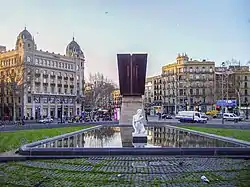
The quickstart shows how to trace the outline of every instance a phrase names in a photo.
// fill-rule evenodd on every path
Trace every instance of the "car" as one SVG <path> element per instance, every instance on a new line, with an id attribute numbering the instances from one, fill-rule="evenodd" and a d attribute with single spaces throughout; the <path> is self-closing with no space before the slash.
<path id="1" fill-rule="evenodd" d="M 223 115 L 223 119 L 227 121 L 232 121 L 236 122 L 240 121 L 240 117 L 233 113 L 224 113 Z"/>
<path id="2" fill-rule="evenodd" d="M 204 113 L 201 113 L 201 118 L 203 118 L 209 120 L 210 119 L 209 116 Z"/>
<path id="3" fill-rule="evenodd" d="M 53 119 L 51 118 L 43 118 L 45 119 L 41 119 L 40 118 L 39 123 L 49 123 L 53 122 Z"/>
<path id="4" fill-rule="evenodd" d="M 163 119 L 173 119 L 173 117 L 172 116 L 165 113 L 163 113 L 161 117 Z"/>

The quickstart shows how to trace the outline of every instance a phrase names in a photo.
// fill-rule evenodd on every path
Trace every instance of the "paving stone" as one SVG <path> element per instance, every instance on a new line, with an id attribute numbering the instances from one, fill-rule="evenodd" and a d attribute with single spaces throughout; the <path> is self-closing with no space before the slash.
<path id="1" fill-rule="evenodd" d="M 154 181 L 158 181 L 157 186 L 198 186 L 202 185 L 200 178 L 204 174 L 211 182 L 208 186 L 235 186 L 235 178 L 239 172 L 240 169 L 250 165 L 250 162 L 245 160 L 241 160 L 214 158 L 171 157 L 165 156 L 148 156 L 141 156 L 137 157 L 133 156 L 99 156 L 87 157 L 83 159 L 72 159 L 28 161 L 24 162 L 19 162 L 15 165 L 4 165 L 7 176 L 5 180 L 8 180 L 17 185 L 33 186 L 37 181 L 33 180 L 35 175 L 42 177 L 42 176 L 50 178 L 42 185 L 46 187 L 59 186 L 141 186 L 152 186 Z M 20 180 L 17 175 L 19 170 L 23 172 L 27 180 Z M 102 181 L 107 181 L 107 180 L 111 182 L 107 185 L 102 184 Z M 217 181 L 216 178 L 228 180 L 229 181 Z M 230 170 L 228 171 L 221 171 L 223 170 Z M 40 168 L 37 170 L 34 168 Z M 83 184 L 84 179 L 85 181 L 84 185 Z M 177 181 L 183 181 L 181 183 Z M 89 163 L 90 165 L 85 165 Z"/>
<path id="2" fill-rule="evenodd" d="M 35 167 L 49 169 L 59 169 L 75 171 L 91 171 L 93 168 L 93 166 L 76 165 L 65 164 L 53 163 L 39 162 L 31 161 L 27 161 L 22 163 L 23 165 Z"/>

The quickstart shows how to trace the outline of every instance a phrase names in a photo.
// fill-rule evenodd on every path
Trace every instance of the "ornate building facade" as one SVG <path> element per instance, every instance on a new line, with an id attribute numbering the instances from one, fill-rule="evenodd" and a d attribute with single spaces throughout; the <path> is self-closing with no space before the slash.
<path id="1" fill-rule="evenodd" d="M 37 46 L 33 37 L 26 28 L 18 35 L 16 43 L 15 50 L 9 51 L 4 51 L 0 53 L 0 69 L 2 82 L 6 81 L 6 77 L 10 75 L 18 74 L 22 77 L 16 85 L 21 85 L 22 89 L 17 93 L 8 94 L 8 90 L 1 89 L 1 114 L 23 118 L 23 117 L 37 119 L 45 117 L 58 118 L 80 115 L 82 109 L 82 105 L 84 82 L 84 68 L 85 58 L 81 48 L 75 40 L 74 38 L 67 46 L 65 55 L 56 54 L 52 52 L 37 50 Z M 16 92 L 12 88 L 10 92 Z"/>

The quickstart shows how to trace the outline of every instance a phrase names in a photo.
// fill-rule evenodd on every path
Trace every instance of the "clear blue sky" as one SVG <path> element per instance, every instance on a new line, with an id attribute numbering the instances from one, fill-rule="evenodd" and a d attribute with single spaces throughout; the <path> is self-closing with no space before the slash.
<path id="1" fill-rule="evenodd" d="M 84 51 L 86 57 L 87 63 L 86 73 L 93 72 L 101 72 L 116 81 L 117 77 L 116 54 L 120 52 L 146 52 L 149 54 L 148 65 L 148 75 L 154 75 L 161 72 L 161 66 L 173 62 L 179 52 L 186 52 L 192 59 L 206 59 L 213 60 L 218 64 L 223 61 L 233 59 L 241 60 L 243 64 L 250 59 L 250 0 L 244 0 L 153 0 L 54 0 L 50 1 L 38 0 L 0 0 L 1 19 L 0 20 L 0 45 L 5 45 L 9 48 L 14 48 L 16 37 L 26 24 L 28 30 L 34 35 L 39 49 L 57 52 L 61 53 L 65 53 L 66 45 L 72 40 L 73 32 L 76 39 Z"/>

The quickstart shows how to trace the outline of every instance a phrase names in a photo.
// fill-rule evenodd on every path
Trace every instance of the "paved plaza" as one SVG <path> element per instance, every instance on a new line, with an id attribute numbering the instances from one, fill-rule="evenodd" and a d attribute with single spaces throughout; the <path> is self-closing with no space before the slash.
<path id="1" fill-rule="evenodd" d="M 26 186 L 53 187 L 58 186 L 63 187 L 74 186 L 78 187 L 89 186 L 172 186 L 214 186 L 223 187 L 239 186 L 245 184 L 250 184 L 250 161 L 242 159 L 211 158 L 199 157 L 194 158 L 182 157 L 152 156 L 104 156 L 95 156 L 78 159 L 40 160 L 5 163 L 0 164 L 0 186 Z M 208 184 L 201 181 L 203 174 L 211 182 Z"/>

